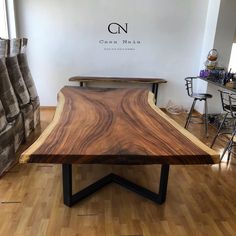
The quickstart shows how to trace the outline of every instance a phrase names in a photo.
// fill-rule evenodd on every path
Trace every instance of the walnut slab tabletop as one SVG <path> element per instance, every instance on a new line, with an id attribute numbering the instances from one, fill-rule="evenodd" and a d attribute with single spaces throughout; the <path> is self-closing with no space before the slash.
<path id="1" fill-rule="evenodd" d="M 154 105 L 152 93 L 145 89 L 116 89 L 68 87 L 64 87 L 58 94 L 58 104 L 55 116 L 52 122 L 35 143 L 21 155 L 20 163 L 50 163 L 73 164 L 130 164 L 134 165 L 153 164 L 213 164 L 219 162 L 219 155 L 177 124 Z"/>
<path id="2" fill-rule="evenodd" d="M 69 81 L 75 82 L 73 81 L 82 82 L 116 82 L 133 83 L 143 83 L 147 84 L 160 83 L 165 83 L 168 81 L 164 80 L 165 79 L 151 77 L 147 78 L 124 77 L 102 77 L 84 76 L 76 76 L 69 78 Z"/>
<path id="3" fill-rule="evenodd" d="M 140 84 L 151 84 L 152 86 L 152 91 L 154 94 L 155 104 L 157 103 L 158 91 L 159 84 L 167 83 L 167 81 L 161 78 L 148 77 L 144 78 L 136 77 L 110 77 L 104 76 L 106 77 L 90 76 L 76 76 L 69 78 L 69 81 L 74 82 L 78 82 L 80 83 L 80 87 L 82 87 L 86 86 L 86 83 L 89 82 L 95 82 L 99 83 L 110 82 L 121 83 Z"/>
<path id="4" fill-rule="evenodd" d="M 159 109 L 155 106 L 153 94 L 146 89 L 114 89 L 75 87 L 65 87 L 58 93 L 58 106 L 53 121 L 34 144 L 21 155 L 20 163 L 58 163 L 62 164 L 63 195 L 64 204 L 70 207 L 110 183 L 116 183 L 156 203 L 161 204 L 166 201 L 169 169 L 169 165 L 174 164 L 213 164 L 219 162 L 219 155 L 202 143 L 196 138 L 168 117 Z M 121 164 L 130 165 L 161 164 L 159 191 L 158 193 L 153 192 L 126 179 L 113 173 L 102 178 L 74 194 L 72 190 L 72 164 Z"/>

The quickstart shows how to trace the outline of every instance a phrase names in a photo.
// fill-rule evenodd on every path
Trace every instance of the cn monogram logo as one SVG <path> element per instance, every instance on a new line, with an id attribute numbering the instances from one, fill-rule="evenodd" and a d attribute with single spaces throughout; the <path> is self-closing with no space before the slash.
<path id="1" fill-rule="evenodd" d="M 128 31 L 128 23 L 124 23 L 126 24 L 123 26 L 117 23 L 113 23 L 115 22 L 111 23 L 108 25 L 108 31 L 112 34 L 121 34 L 121 30 L 122 31 L 125 33 L 129 32 Z"/>

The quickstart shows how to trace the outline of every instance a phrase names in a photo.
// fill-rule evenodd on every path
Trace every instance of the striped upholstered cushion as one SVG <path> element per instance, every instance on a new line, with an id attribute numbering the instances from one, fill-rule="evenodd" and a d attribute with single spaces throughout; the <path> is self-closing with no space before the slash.
<path id="1" fill-rule="evenodd" d="M 30 99 L 33 100 L 37 99 L 38 97 L 37 91 L 29 68 L 26 54 L 25 54 L 22 53 L 18 55 L 18 60 L 22 75 L 25 82 L 26 86 L 28 90 L 29 91 Z"/>
<path id="2" fill-rule="evenodd" d="M 21 43 L 20 48 L 20 53 L 26 53 L 26 51 L 28 40 L 27 38 L 22 38 L 20 39 Z"/>
<path id="3" fill-rule="evenodd" d="M 14 139 L 14 145 L 15 151 L 19 151 L 18 150 L 20 146 L 23 142 L 24 140 L 25 142 L 25 123 L 22 113 L 20 113 L 12 123 L 13 127 Z"/>
<path id="4" fill-rule="evenodd" d="M 36 128 L 40 123 L 40 107 L 39 106 L 35 108 L 34 109 L 34 128 Z"/>
<path id="5" fill-rule="evenodd" d="M 10 80 L 13 87 L 18 100 L 20 106 L 23 106 L 29 103 L 30 102 L 30 98 L 29 93 L 26 86 L 22 75 L 19 66 L 18 61 L 16 56 L 14 57 L 10 57 L 6 58 L 6 63 Z"/>
<path id="6" fill-rule="evenodd" d="M 5 111 L 6 116 L 8 121 L 12 121 L 20 112 L 18 102 L 9 78 L 7 68 L 4 62 L 0 58 L 0 99 L 2 102 L 3 107 Z"/>
<path id="7" fill-rule="evenodd" d="M 4 40 L 0 39 L 0 58 L 5 58 L 6 57 L 7 47 L 7 40 Z"/>
<path id="8" fill-rule="evenodd" d="M 1 132 L 6 128 L 7 124 L 7 122 L 4 109 L 3 108 L 1 100 L 0 103 L 0 132 Z"/>
<path id="9" fill-rule="evenodd" d="M 34 130 L 34 110 L 32 104 L 27 104 L 29 105 L 23 106 L 25 107 L 21 109 L 24 119 L 25 138 L 27 139 L 32 131 Z"/>
<path id="10" fill-rule="evenodd" d="M 21 39 L 17 38 L 9 40 L 8 41 L 8 45 L 9 49 L 8 52 L 9 50 L 8 54 L 9 52 L 8 56 L 12 57 L 18 55 L 20 52 L 21 43 Z"/>
<path id="11" fill-rule="evenodd" d="M 7 125 L 7 127 L 1 132 L 0 133 L 0 176 L 5 171 L 13 164 L 16 159 L 15 157 L 14 140 L 14 135 L 13 128 L 11 125 Z"/>

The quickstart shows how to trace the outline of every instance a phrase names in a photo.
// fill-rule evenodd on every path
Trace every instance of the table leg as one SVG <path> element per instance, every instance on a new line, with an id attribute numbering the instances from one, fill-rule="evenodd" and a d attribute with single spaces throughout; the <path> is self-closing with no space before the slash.
<path id="1" fill-rule="evenodd" d="M 152 93 L 156 92 L 155 91 L 155 85 L 157 84 L 153 83 L 152 86 Z"/>
<path id="2" fill-rule="evenodd" d="M 152 91 L 154 94 L 155 106 L 157 103 L 158 89 L 158 83 L 154 83 L 153 85 L 152 83 Z"/>
<path id="3" fill-rule="evenodd" d="M 156 103 L 154 104 L 158 105 L 157 104 L 158 90 L 159 84 L 156 84 L 155 98 Z"/>
<path id="4" fill-rule="evenodd" d="M 92 184 L 80 191 L 74 194 L 72 194 L 72 165 L 70 164 L 63 164 L 62 166 L 63 186 L 63 194 L 64 204 L 70 207 L 76 203 L 87 197 L 100 189 L 106 185 L 112 182 L 112 174 L 110 174 L 104 177 Z"/>
<path id="5" fill-rule="evenodd" d="M 162 165 L 161 168 L 160 180 L 159 189 L 159 197 L 160 203 L 164 203 L 166 199 L 167 189 L 168 183 L 169 169 L 169 165 L 165 164 L 167 165 Z"/>
<path id="6" fill-rule="evenodd" d="M 63 196 L 64 204 L 68 206 L 71 206 L 72 204 L 72 165 L 68 164 L 63 164 L 62 166 L 63 170 L 62 168 L 63 185 Z"/>
<path id="7" fill-rule="evenodd" d="M 92 184 L 75 194 L 72 194 L 72 164 L 62 164 L 63 180 L 63 186 L 64 204 L 70 207 L 78 202 L 83 199 L 97 191 L 108 184 L 113 182 L 122 186 L 146 198 L 155 202 L 156 203 L 161 204 L 165 202 L 166 198 L 169 170 L 169 165 L 165 164 L 161 166 L 160 182 L 159 187 L 159 192 L 158 194 L 151 191 L 132 182 L 122 177 L 112 173 L 106 176 Z"/>

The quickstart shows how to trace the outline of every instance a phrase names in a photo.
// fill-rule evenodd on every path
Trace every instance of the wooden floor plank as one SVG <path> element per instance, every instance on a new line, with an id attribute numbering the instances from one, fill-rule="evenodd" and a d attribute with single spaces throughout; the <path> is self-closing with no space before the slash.
<path id="1" fill-rule="evenodd" d="M 0 235 L 15 236 L 49 235 L 90 236 L 126 236 L 187 235 L 236 235 L 236 187 L 236 162 L 233 157 L 227 167 L 225 158 L 221 165 L 205 166 L 171 166 L 167 199 L 164 205 L 158 205 L 117 185 L 113 184 L 105 188 L 71 208 L 66 207 L 62 202 L 61 166 L 40 164 L 16 165 L 10 172 L 5 174 L 0 180 L 0 201 L 13 202 L 21 202 L 16 204 L 0 204 Z M 84 165 L 73 168 L 74 176 L 74 190 L 85 186 L 105 175 L 111 171 L 123 176 L 154 191 L 158 189 L 160 166 L 114 166 Z M 207 144 L 211 143 L 215 131 L 211 126 L 209 130 L 210 135 L 208 139 L 204 137 L 204 127 L 200 125 L 190 125 L 189 130 Z M 42 130 L 48 125 L 53 115 L 53 109 L 45 109 L 41 111 Z M 171 117 L 181 125 L 184 125 L 186 114 Z M 215 150 L 222 152 L 224 143 L 224 139 L 216 141 Z M 38 136 L 34 134 L 31 138 L 31 143 Z"/>

